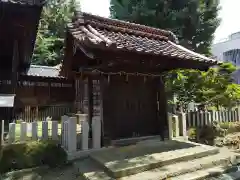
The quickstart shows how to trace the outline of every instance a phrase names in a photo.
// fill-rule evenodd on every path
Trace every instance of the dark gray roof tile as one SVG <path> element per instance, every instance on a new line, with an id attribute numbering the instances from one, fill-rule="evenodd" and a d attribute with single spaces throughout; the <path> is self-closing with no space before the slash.
<path id="1" fill-rule="evenodd" d="M 175 36 L 172 32 L 154 28 L 113 19 L 105 18 L 85 13 L 78 13 L 72 23 L 68 26 L 70 31 L 75 39 L 81 43 L 86 43 L 84 44 L 108 49 L 119 50 L 138 52 L 163 56 L 167 56 L 182 59 L 189 59 L 193 60 L 206 62 L 211 64 L 215 64 L 218 62 L 216 60 L 202 55 L 189 50 L 178 44 L 177 40 Z"/>

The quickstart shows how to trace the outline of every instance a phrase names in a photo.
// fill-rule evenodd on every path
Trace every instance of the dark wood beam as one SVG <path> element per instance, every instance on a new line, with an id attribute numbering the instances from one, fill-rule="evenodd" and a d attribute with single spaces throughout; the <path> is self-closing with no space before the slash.
<path id="1" fill-rule="evenodd" d="M 167 69 L 174 68 L 195 69 L 205 69 L 213 65 L 213 64 L 201 61 L 189 59 L 185 59 L 177 58 L 166 56 L 157 55 L 141 53 L 129 52 L 119 51 L 115 51 L 96 49 L 92 49 L 92 51 L 95 55 L 96 59 L 98 58 L 104 61 L 112 60 L 129 61 L 127 62 L 138 63 L 143 63 L 147 64 L 151 66 L 157 66 L 155 65 L 161 66 L 164 68 L 169 68 Z"/>

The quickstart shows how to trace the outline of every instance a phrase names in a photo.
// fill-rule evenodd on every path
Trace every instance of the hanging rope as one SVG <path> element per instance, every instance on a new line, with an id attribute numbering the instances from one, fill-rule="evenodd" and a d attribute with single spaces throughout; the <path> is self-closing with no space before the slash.
<path id="1" fill-rule="evenodd" d="M 94 73 L 98 73 L 102 75 L 118 75 L 123 76 L 121 75 L 130 76 L 135 76 L 150 77 L 161 77 L 162 75 L 163 74 L 155 75 L 157 74 L 146 73 L 142 73 L 138 72 L 130 73 L 122 71 L 118 72 L 104 72 L 96 69 L 91 71 Z"/>

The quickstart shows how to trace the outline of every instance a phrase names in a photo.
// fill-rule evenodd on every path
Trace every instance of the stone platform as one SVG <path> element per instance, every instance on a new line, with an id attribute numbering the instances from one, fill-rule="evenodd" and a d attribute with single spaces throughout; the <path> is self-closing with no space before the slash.
<path id="1" fill-rule="evenodd" d="M 176 140 L 162 142 L 158 141 L 145 141 L 134 145 L 130 145 L 122 147 L 116 147 L 92 154 L 87 158 L 83 160 L 79 160 L 75 165 L 79 174 L 88 180 L 108 180 L 112 179 L 125 180 L 159 180 L 169 178 L 178 178 L 183 179 L 190 176 L 194 177 L 194 172 L 199 174 L 205 178 L 213 174 L 213 169 L 215 174 L 224 172 L 225 169 L 232 164 L 237 162 L 237 155 L 226 150 L 219 150 L 218 148 L 194 143 Z M 194 179 L 199 179 L 199 177 L 195 175 L 197 178 Z"/>

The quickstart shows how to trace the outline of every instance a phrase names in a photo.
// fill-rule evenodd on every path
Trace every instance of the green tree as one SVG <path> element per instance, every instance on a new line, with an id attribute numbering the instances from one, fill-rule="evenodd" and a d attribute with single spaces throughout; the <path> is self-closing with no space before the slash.
<path id="1" fill-rule="evenodd" d="M 232 77 L 232 72 L 236 71 L 236 67 L 230 63 L 224 63 L 218 67 L 212 68 L 205 72 L 196 70 L 175 70 L 170 73 L 167 73 L 165 77 L 166 87 L 167 91 L 170 95 L 175 94 L 177 97 L 178 104 L 182 107 L 186 107 L 190 102 L 194 102 L 199 104 L 205 107 L 210 106 L 220 107 L 220 106 L 229 108 L 235 105 L 239 102 L 240 98 L 240 85 L 234 83 Z"/>
<path id="2" fill-rule="evenodd" d="M 219 8 L 219 4 L 218 0 L 151 0 L 111 0 L 111 5 L 110 10 L 112 18 L 115 18 L 132 22 L 169 30 L 176 34 L 178 38 L 181 45 L 197 52 L 205 54 L 210 54 L 210 46 L 212 42 L 214 33 L 220 22 L 217 16 Z"/>
<path id="3" fill-rule="evenodd" d="M 218 0 L 138 0 L 111 0 L 111 5 L 110 9 L 111 13 L 111 17 L 135 23 L 142 24 L 158 28 L 172 31 L 178 38 L 180 44 L 189 49 L 206 55 L 210 55 L 210 49 L 214 33 L 220 22 L 220 20 L 217 16 L 220 8 Z M 166 74 L 166 86 L 167 92 L 171 95 L 176 94 L 178 103 L 184 107 L 186 107 L 189 102 L 195 102 L 202 105 L 215 106 L 223 106 L 227 107 L 232 106 L 239 100 L 240 90 L 240 86 L 232 82 L 231 75 L 237 69 L 233 65 L 226 63 L 216 68 L 210 68 L 207 72 L 203 72 L 196 70 L 175 70 Z"/>
<path id="4" fill-rule="evenodd" d="M 50 0 L 43 9 L 42 15 L 40 20 L 38 32 L 35 49 L 34 51 L 32 63 L 40 65 L 48 65 L 52 66 L 56 65 L 60 63 L 63 57 L 64 42 L 66 25 L 70 20 L 73 14 L 76 3 L 75 0 L 66 1 L 64 0 Z"/>

